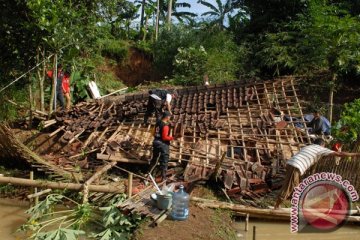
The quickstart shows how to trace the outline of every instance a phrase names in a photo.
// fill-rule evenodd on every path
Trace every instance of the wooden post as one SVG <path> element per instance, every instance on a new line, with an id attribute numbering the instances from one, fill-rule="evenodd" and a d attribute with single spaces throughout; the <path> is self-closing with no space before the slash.
<path id="1" fill-rule="evenodd" d="M 246 214 L 245 228 L 245 231 L 248 231 L 249 225 L 249 214 Z"/>
<path id="2" fill-rule="evenodd" d="M 30 171 L 30 180 L 34 180 L 34 172 L 32 171 Z M 36 196 L 35 199 L 35 205 L 38 204 L 39 200 L 38 196 Z M 36 194 L 37 192 L 37 187 L 34 187 L 33 189 L 33 193 Z M 32 200 L 31 201 L 32 203 Z"/>
<path id="3" fill-rule="evenodd" d="M 133 179 L 133 173 L 129 173 L 128 178 L 128 197 L 129 199 L 132 195 L 132 191 Z"/>
<path id="4" fill-rule="evenodd" d="M 253 226 L 253 240 L 256 240 L 256 226 Z"/>

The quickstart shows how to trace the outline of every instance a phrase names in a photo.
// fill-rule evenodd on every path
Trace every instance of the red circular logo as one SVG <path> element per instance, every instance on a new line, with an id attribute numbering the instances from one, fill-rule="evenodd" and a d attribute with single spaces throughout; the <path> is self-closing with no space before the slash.
<path id="1" fill-rule="evenodd" d="M 345 221 L 349 213 L 350 207 L 351 209 L 350 201 L 347 194 L 341 186 L 332 182 L 319 182 L 312 185 L 307 189 L 305 191 L 302 197 L 301 211 L 307 223 L 312 227 L 319 230 L 325 231 L 329 231 L 334 230 L 342 225 Z"/>

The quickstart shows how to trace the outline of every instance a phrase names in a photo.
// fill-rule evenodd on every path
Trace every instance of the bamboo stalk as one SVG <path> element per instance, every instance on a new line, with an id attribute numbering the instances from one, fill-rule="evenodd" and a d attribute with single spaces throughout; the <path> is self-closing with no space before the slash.
<path id="1" fill-rule="evenodd" d="M 83 189 L 83 184 L 69 183 L 56 182 L 37 180 L 32 180 L 20 178 L 8 177 L 0 177 L 0 183 L 12 184 L 18 186 L 38 187 L 39 188 L 61 189 L 66 189 L 70 190 L 79 191 Z M 114 193 L 123 193 L 123 189 L 121 189 L 118 187 L 113 186 L 109 185 L 89 185 L 89 191 L 92 192 Z"/>
<path id="2" fill-rule="evenodd" d="M 113 167 L 113 166 L 117 164 L 117 162 L 115 161 L 112 162 L 107 164 L 97 171 L 96 171 L 94 175 L 93 175 L 86 181 L 84 185 L 83 196 L 83 203 L 84 203 L 88 202 L 89 188 L 89 187 L 92 183 L 92 182 L 98 178 L 103 174 Z"/>

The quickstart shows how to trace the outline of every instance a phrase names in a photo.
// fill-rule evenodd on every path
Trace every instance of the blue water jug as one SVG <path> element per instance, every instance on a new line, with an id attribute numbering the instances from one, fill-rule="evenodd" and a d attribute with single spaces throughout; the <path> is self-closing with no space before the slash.
<path id="1" fill-rule="evenodd" d="M 187 194 L 184 190 L 184 186 L 180 184 L 179 191 L 173 194 L 173 200 L 172 207 L 171 216 L 173 220 L 185 220 L 188 218 L 189 212 L 189 194 Z"/>

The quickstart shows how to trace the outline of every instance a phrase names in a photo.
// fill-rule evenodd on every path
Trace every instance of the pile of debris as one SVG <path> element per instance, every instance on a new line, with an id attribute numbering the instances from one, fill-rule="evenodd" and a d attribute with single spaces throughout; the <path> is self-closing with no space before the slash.
<path id="1" fill-rule="evenodd" d="M 311 140 L 307 131 L 298 131 L 295 126 L 304 123 L 302 107 L 298 98 L 296 81 L 290 77 L 274 81 L 259 83 L 245 86 L 237 82 L 179 89 L 179 97 L 173 101 L 173 109 L 172 134 L 178 137 L 171 144 L 170 165 L 182 167 L 183 172 L 168 170 L 172 173 L 177 173 L 172 179 L 190 184 L 207 181 L 214 176 L 220 182 L 224 192 L 229 197 L 240 201 L 244 199 L 255 200 L 281 184 L 283 167 L 287 159 Z M 148 93 L 125 95 L 116 101 L 108 99 L 78 104 L 69 111 L 58 112 L 50 119 L 42 122 L 43 132 L 48 132 L 48 137 L 54 139 L 67 149 L 45 158 L 61 168 L 61 159 L 66 159 L 66 170 L 72 173 L 82 173 L 81 179 L 89 179 L 99 167 L 105 166 L 109 161 L 122 163 L 148 165 L 151 155 L 153 137 L 151 131 L 155 123 L 154 117 L 149 125 L 143 125 L 143 117 L 146 110 Z M 101 178 L 100 183 L 106 183 L 105 178 Z M 286 122 L 284 116 L 291 120 Z"/>

